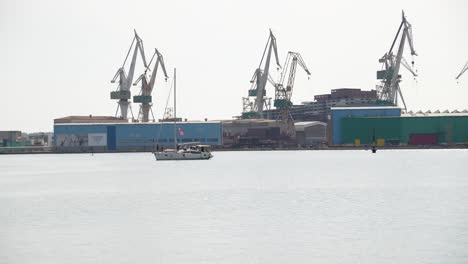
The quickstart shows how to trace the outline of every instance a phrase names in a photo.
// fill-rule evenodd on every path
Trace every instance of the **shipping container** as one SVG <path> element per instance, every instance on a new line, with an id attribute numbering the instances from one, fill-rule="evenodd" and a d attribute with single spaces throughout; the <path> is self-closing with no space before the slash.
<path id="1" fill-rule="evenodd" d="M 408 145 L 433 145 L 437 144 L 437 140 L 438 136 L 437 134 L 411 134 L 410 133 Z"/>

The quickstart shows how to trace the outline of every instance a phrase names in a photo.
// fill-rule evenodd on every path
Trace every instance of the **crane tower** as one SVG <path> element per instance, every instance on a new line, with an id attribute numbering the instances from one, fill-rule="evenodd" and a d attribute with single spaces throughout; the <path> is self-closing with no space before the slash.
<path id="1" fill-rule="evenodd" d="M 158 70 L 160 64 L 165 77 L 166 82 L 168 78 L 162 54 L 156 49 L 152 57 L 148 66 L 145 70 L 143 74 L 137 79 L 133 85 L 137 85 L 141 80 L 141 91 L 139 95 L 133 97 L 133 103 L 141 103 L 140 108 L 137 120 L 141 120 L 141 122 L 149 122 L 149 113 L 152 112 L 152 98 L 151 94 L 154 86 Z M 149 66 L 156 56 L 156 60 L 153 69 L 151 77 L 149 83 L 147 80 L 147 71 L 149 70 Z M 153 119 L 154 121 L 154 116 L 152 113 Z"/>
<path id="2" fill-rule="evenodd" d="M 398 97 L 400 97 L 404 106 L 405 111 L 406 109 L 406 104 L 402 93 L 399 84 L 401 82 L 400 67 L 402 65 L 409 70 L 414 77 L 418 75 L 411 69 L 414 64 L 412 60 L 412 64 L 411 68 L 404 58 L 403 53 L 406 42 L 408 42 L 411 51 L 411 55 L 414 56 L 417 54 L 413 46 L 412 27 L 406 18 L 404 12 L 402 12 L 402 21 L 395 37 L 389 50 L 379 61 L 379 62 L 383 64 L 383 69 L 377 72 L 377 79 L 381 80 L 381 84 L 377 86 L 378 97 L 381 102 L 394 105 L 398 105 Z M 394 48 L 399 36 L 400 38 L 398 49 L 396 54 L 394 54 Z"/>
<path id="3" fill-rule="evenodd" d="M 274 106 L 279 110 L 279 114 L 277 120 L 280 120 L 282 124 L 286 126 L 287 136 L 294 136 L 295 132 L 294 125 L 294 121 L 290 112 L 290 108 L 292 105 L 291 99 L 293 90 L 297 66 L 299 64 L 307 74 L 309 76 L 311 74 L 300 54 L 295 52 L 289 51 L 287 55 L 280 81 L 279 83 L 275 85 L 275 95 Z M 286 75 L 288 75 L 288 79 L 285 87 L 284 83 Z"/>
<path id="4" fill-rule="evenodd" d="M 253 76 L 251 80 L 252 86 L 248 92 L 248 97 L 243 98 L 243 109 L 242 118 L 263 118 L 263 113 L 264 107 L 268 109 L 271 106 L 270 99 L 266 97 L 266 92 L 265 88 L 267 81 L 269 81 L 274 84 L 274 83 L 269 75 L 269 70 L 272 50 L 275 54 L 276 63 L 279 69 L 281 67 L 279 63 L 277 48 L 276 39 L 270 28 L 270 33 L 259 66 L 255 71 Z M 262 69 L 263 60 L 265 59 L 265 63 Z"/>
<path id="5" fill-rule="evenodd" d="M 112 91 L 110 94 L 111 99 L 119 100 L 116 112 L 117 117 L 120 109 L 120 118 L 127 119 L 128 114 L 129 100 L 131 96 L 130 88 L 132 83 L 135 69 L 136 61 L 138 53 L 141 55 L 145 68 L 147 68 L 146 58 L 144 52 L 143 42 L 138 35 L 136 31 L 134 31 L 134 37 L 131 44 L 122 66 L 117 71 L 114 77 L 111 81 L 111 83 L 115 83 L 118 77 L 119 78 L 118 85 L 116 91 Z M 129 56 L 132 50 L 133 47 L 133 53 L 132 58 L 129 69 L 128 74 L 126 72 L 124 67 Z"/>

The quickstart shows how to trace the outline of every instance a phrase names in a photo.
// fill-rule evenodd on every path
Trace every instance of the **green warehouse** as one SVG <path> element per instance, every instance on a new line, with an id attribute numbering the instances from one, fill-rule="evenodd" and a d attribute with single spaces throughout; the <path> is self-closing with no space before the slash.
<path id="1" fill-rule="evenodd" d="M 430 114 L 414 115 L 406 114 L 399 117 L 348 117 L 341 120 L 341 126 L 342 144 L 348 145 L 357 144 L 372 144 L 374 132 L 376 141 L 383 142 L 387 145 L 427 145 L 450 144 L 459 144 L 468 143 L 468 113 L 453 113 L 451 114 Z"/>

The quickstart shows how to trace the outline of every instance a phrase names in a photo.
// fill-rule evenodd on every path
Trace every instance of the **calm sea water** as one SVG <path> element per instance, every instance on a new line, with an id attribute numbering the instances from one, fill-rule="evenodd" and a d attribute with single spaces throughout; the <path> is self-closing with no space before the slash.
<path id="1" fill-rule="evenodd" d="M 13 155 L 0 157 L 0 263 L 16 264 L 35 263 L 113 263 L 266 263 L 270 264 L 283 263 L 412 263 L 468 263 L 468 150 L 388 151 L 380 150 L 376 155 L 366 151 L 288 151 L 266 152 L 217 152 L 214 159 L 207 161 L 156 162 L 150 153 L 127 154 Z"/>

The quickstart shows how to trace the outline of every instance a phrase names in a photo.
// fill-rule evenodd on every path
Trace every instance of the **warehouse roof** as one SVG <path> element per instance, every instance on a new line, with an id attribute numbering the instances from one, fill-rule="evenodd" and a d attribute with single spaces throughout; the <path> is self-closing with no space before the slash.
<path id="1" fill-rule="evenodd" d="M 386 109 L 400 109 L 401 111 L 401 107 L 395 106 L 363 106 L 359 107 L 332 107 L 329 109 L 334 110 L 369 110 Z"/>
<path id="2" fill-rule="evenodd" d="M 57 120 L 94 120 L 112 120 L 121 119 L 116 117 L 110 116 L 97 116 L 90 115 L 86 116 L 68 116 L 54 119 Z"/>
<path id="3" fill-rule="evenodd" d="M 125 119 L 119 118 L 111 116 L 98 116 L 89 115 L 85 116 L 68 116 L 54 119 L 54 124 L 61 123 L 109 123 L 113 122 L 118 123 L 124 123 L 129 122 Z"/>
<path id="4" fill-rule="evenodd" d="M 322 126 L 326 126 L 327 124 L 323 122 L 315 121 L 305 121 L 303 122 L 298 122 L 294 124 L 296 132 L 297 131 L 304 131 L 305 128 L 318 125 Z"/>
<path id="5" fill-rule="evenodd" d="M 231 119 L 227 120 L 220 120 L 220 122 L 225 123 L 267 123 L 276 122 L 275 120 L 267 119 Z"/>
<path id="6" fill-rule="evenodd" d="M 57 123 L 53 125 L 58 126 L 71 126 L 69 125 L 76 126 L 99 125 L 105 125 L 103 126 L 112 125 L 151 125 L 168 124 L 172 125 L 175 123 L 171 122 L 137 122 L 127 123 L 129 122 L 121 123 L 117 122 L 113 123 L 112 122 L 102 123 L 97 122 L 95 123 Z M 184 121 L 182 122 L 177 122 L 178 125 L 185 124 L 192 124 L 205 123 L 218 124 L 222 122 L 216 121 Z"/>
<path id="7" fill-rule="evenodd" d="M 438 117 L 461 116 L 468 116 L 468 113 L 460 112 L 453 112 L 451 113 L 407 113 L 400 115 L 403 117 Z"/>

